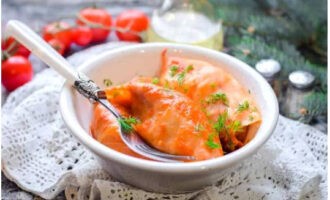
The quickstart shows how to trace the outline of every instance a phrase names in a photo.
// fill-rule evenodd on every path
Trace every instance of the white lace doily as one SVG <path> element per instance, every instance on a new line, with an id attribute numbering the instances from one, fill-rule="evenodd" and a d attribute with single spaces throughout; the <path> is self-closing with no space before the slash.
<path id="1" fill-rule="evenodd" d="M 7 178 L 13 181 L 21 188 L 47 199 L 53 198 L 64 189 L 67 199 L 204 199 L 327 199 L 327 138 L 325 134 L 309 126 L 281 117 L 274 133 L 268 142 L 260 149 L 258 153 L 245 161 L 239 166 L 220 179 L 215 185 L 189 194 L 161 194 L 151 193 L 117 182 L 106 173 L 94 159 L 93 155 L 73 138 L 61 118 L 58 103 L 60 90 L 64 80 L 51 69 L 46 69 L 41 72 L 29 83 L 10 94 L 2 108 L 2 169 Z M 78 53 L 70 57 L 69 60 L 75 67 L 85 60 L 102 52 L 123 44 L 118 42 L 95 47 Z"/>

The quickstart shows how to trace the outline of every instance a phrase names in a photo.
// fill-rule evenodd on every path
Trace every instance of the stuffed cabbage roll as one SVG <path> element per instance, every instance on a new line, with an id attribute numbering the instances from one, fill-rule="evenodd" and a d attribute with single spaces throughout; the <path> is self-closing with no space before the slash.
<path id="1" fill-rule="evenodd" d="M 151 83 L 151 79 L 145 78 L 138 78 L 128 83 L 123 86 L 110 88 L 107 92 L 108 100 L 126 116 L 136 117 L 138 123 L 134 124 L 134 128 L 141 137 L 148 143 L 155 148 L 167 153 L 178 155 L 184 155 L 193 156 L 198 160 L 204 160 L 217 157 L 224 155 L 223 154 L 218 134 L 216 134 L 204 113 L 200 110 L 200 105 L 195 103 L 184 95 L 176 91 L 167 89 Z M 107 123 L 101 118 L 98 121 L 94 119 L 92 127 L 94 135 L 98 135 L 97 131 L 102 131 L 111 127 L 114 123 Z M 108 136 L 107 140 L 112 140 L 113 135 L 118 139 L 118 130 L 111 132 L 112 136 Z M 102 143 L 112 144 L 111 142 L 103 141 Z M 109 118 L 107 114 L 103 114 L 105 118 Z M 96 128 L 94 127 L 105 126 L 105 128 Z"/>
<path id="2" fill-rule="evenodd" d="M 203 110 L 210 120 L 218 127 L 217 131 L 219 132 L 221 141 L 226 152 L 230 152 L 244 145 L 252 137 L 246 137 L 249 129 L 249 125 L 260 122 L 261 117 L 255 102 L 249 91 L 245 88 L 231 75 L 220 67 L 216 67 L 204 61 L 184 58 L 172 56 L 168 56 L 166 51 L 164 51 L 162 57 L 162 65 L 160 73 L 160 82 L 164 87 L 178 91 L 182 93 L 191 99 L 197 104 L 200 104 Z"/>

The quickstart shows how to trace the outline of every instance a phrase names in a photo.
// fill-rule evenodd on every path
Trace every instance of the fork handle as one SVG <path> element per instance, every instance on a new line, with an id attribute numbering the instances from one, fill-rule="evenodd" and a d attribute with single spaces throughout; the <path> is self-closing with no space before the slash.
<path id="1" fill-rule="evenodd" d="M 10 20 L 7 24 L 5 33 L 9 36 L 13 37 L 27 48 L 44 62 L 55 70 L 65 78 L 70 84 L 74 85 L 74 82 L 79 79 L 78 74 L 68 62 L 56 51 L 39 36 L 27 26 L 23 23 L 19 21 L 15 20 Z"/>

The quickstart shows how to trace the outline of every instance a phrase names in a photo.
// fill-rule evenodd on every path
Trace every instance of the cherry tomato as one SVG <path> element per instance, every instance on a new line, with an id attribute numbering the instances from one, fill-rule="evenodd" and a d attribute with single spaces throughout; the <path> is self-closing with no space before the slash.
<path id="1" fill-rule="evenodd" d="M 64 55 L 65 51 L 65 46 L 62 42 L 57 39 L 54 38 L 50 40 L 49 39 L 48 44 L 51 45 L 59 54 Z"/>
<path id="2" fill-rule="evenodd" d="M 73 42 L 77 44 L 77 45 L 84 46 L 88 45 L 92 41 L 93 35 L 92 30 L 87 26 L 78 26 L 72 30 Z"/>
<path id="3" fill-rule="evenodd" d="M 21 55 L 27 58 L 30 54 L 31 52 L 25 47 L 18 42 L 12 37 L 10 37 L 2 41 L 2 46 L 1 44 L 2 50 L 7 50 L 10 55 Z"/>
<path id="4" fill-rule="evenodd" d="M 43 28 L 43 38 L 47 41 L 48 41 L 55 38 L 65 45 L 65 50 L 67 50 L 69 49 L 72 42 L 72 38 L 71 29 L 70 25 L 65 22 L 61 22 L 54 22 L 47 25 Z"/>
<path id="5" fill-rule="evenodd" d="M 139 34 L 135 34 L 130 32 L 130 31 L 134 31 L 135 32 L 140 33 L 148 28 L 149 23 L 149 19 L 147 15 L 141 11 L 137 10 L 127 10 L 119 14 L 119 15 L 116 20 L 116 27 L 122 29 L 127 29 L 127 32 L 116 31 L 116 34 L 120 40 L 131 41 L 141 41 Z"/>
<path id="6" fill-rule="evenodd" d="M 19 55 L 14 56 L 10 57 L 3 62 L 2 61 L 1 73 L 2 83 L 4 86 L 8 91 L 12 91 L 28 82 L 32 79 L 33 73 L 32 67 L 30 62 L 29 61 L 26 57 Z"/>
<path id="7" fill-rule="evenodd" d="M 80 11 L 78 15 L 77 24 L 80 25 L 86 25 L 91 27 L 92 25 L 102 26 L 102 28 L 91 28 L 93 37 L 92 38 L 92 42 L 101 42 L 106 40 L 110 32 L 109 28 L 111 27 L 112 23 L 112 18 L 111 16 L 106 10 L 98 8 L 85 8 Z"/>

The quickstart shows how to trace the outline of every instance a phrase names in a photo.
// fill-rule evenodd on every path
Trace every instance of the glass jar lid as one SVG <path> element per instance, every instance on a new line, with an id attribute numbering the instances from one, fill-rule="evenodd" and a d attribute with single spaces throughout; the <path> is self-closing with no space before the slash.
<path id="1" fill-rule="evenodd" d="M 291 72 L 289 75 L 289 80 L 292 85 L 297 88 L 301 89 L 305 89 L 312 86 L 315 80 L 315 76 L 312 74 L 306 71 L 300 70 L 296 70 L 298 71 Z"/>
<path id="2" fill-rule="evenodd" d="M 263 59 L 256 63 L 255 67 L 256 69 L 263 77 L 268 78 L 272 78 L 276 76 L 280 71 L 281 70 L 281 66 L 279 62 L 273 59 Z"/>

